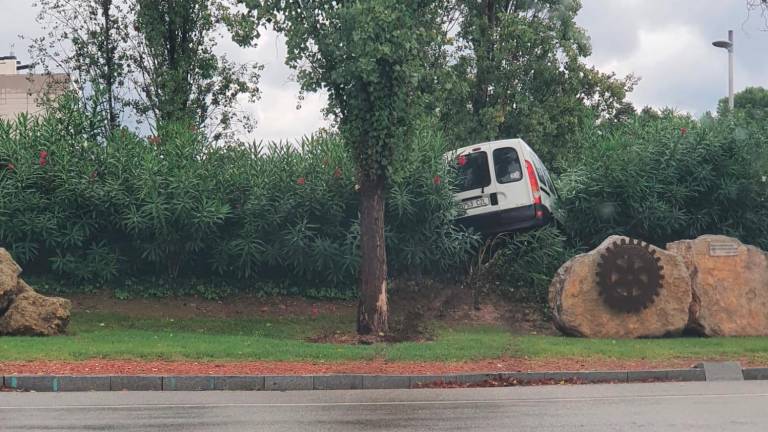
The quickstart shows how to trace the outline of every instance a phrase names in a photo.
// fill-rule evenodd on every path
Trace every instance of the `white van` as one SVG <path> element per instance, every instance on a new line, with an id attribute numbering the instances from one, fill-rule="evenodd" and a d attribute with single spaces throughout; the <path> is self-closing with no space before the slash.
<path id="1" fill-rule="evenodd" d="M 460 202 L 465 214 L 459 218 L 458 222 L 486 234 L 493 234 L 527 229 L 545 225 L 553 221 L 553 215 L 557 199 L 557 193 L 547 170 L 535 152 L 522 139 L 509 139 L 472 145 L 446 153 L 447 158 L 452 159 L 452 164 L 457 168 L 456 200 Z"/>

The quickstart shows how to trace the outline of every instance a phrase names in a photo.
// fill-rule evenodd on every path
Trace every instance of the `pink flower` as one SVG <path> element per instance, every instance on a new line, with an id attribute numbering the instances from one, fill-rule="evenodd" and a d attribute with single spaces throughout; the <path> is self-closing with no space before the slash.
<path id="1" fill-rule="evenodd" d="M 685 136 L 688 130 L 688 129 L 684 127 L 680 129 L 681 136 Z"/>
<path id="2" fill-rule="evenodd" d="M 48 159 L 48 152 L 44 150 L 41 150 L 39 154 L 39 164 L 41 167 L 45 167 L 46 166 L 48 162 L 47 157 Z"/>
<path id="3" fill-rule="evenodd" d="M 304 177 L 299 177 L 301 178 L 298 178 L 296 183 L 299 185 L 305 185 L 306 182 Z"/>
<path id="4" fill-rule="evenodd" d="M 441 183 L 441 177 L 439 175 L 435 175 L 433 179 L 433 183 L 436 185 L 440 185 Z"/>
<path id="5" fill-rule="evenodd" d="M 333 173 L 334 177 L 339 178 L 342 176 L 342 172 L 341 172 L 340 168 L 337 167 Z"/>
<path id="6" fill-rule="evenodd" d="M 460 155 L 457 161 L 459 166 L 464 166 L 467 162 L 466 156 L 462 155 Z"/>

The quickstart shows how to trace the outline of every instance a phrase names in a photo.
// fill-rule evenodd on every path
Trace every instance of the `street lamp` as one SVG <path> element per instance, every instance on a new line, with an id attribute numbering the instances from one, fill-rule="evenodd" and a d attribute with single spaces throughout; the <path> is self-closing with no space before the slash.
<path id="1" fill-rule="evenodd" d="M 727 49 L 729 57 L 729 106 L 730 110 L 734 110 L 734 79 L 733 62 L 734 42 L 733 31 L 729 29 L 728 34 L 728 41 L 717 41 L 713 42 L 713 46 L 720 48 Z"/>

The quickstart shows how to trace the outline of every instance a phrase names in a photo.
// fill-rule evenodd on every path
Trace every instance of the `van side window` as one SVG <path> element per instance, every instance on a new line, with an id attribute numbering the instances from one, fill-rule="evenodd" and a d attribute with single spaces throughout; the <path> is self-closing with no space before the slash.
<path id="1" fill-rule="evenodd" d="M 494 169 L 497 183 L 502 184 L 520 181 L 523 177 L 522 166 L 517 151 L 513 148 L 506 147 L 493 150 Z"/>
<path id="2" fill-rule="evenodd" d="M 547 188 L 551 188 L 550 184 L 546 178 L 546 172 L 541 161 L 538 156 L 532 153 L 532 158 L 534 167 L 538 178 L 539 184 Z"/>
<path id="3" fill-rule="evenodd" d="M 536 174 L 539 178 L 539 183 L 543 184 L 549 189 L 553 191 L 555 190 L 555 185 L 553 184 L 546 167 L 545 168 L 544 164 L 536 153 L 530 152 L 533 156 L 533 164 L 536 169 Z"/>

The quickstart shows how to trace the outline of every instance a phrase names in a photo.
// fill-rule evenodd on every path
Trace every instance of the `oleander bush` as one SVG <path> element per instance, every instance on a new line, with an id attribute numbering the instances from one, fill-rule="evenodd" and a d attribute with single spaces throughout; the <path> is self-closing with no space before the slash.
<path id="1" fill-rule="evenodd" d="M 495 250 L 489 264 L 489 269 L 493 275 L 494 282 L 498 283 L 497 288 L 498 292 L 517 301 L 544 306 L 547 302 L 549 286 L 556 271 L 569 259 L 576 255 L 577 250 L 570 246 L 567 239 L 560 229 L 554 226 L 548 226 L 539 229 L 518 233 L 509 233 L 498 236 L 492 246 Z"/>
<path id="2" fill-rule="evenodd" d="M 736 114 L 698 120 L 668 110 L 651 115 L 642 114 L 624 123 L 607 126 L 597 126 L 583 134 L 579 155 L 572 160 L 558 183 L 562 197 L 560 207 L 571 242 L 593 248 L 609 235 L 618 234 L 642 239 L 661 246 L 670 241 L 696 237 L 703 234 L 723 234 L 736 237 L 745 242 L 768 249 L 768 135 L 765 124 Z"/>
<path id="3" fill-rule="evenodd" d="M 93 115 L 79 111 L 75 99 L 62 98 L 55 110 L 43 117 L 0 121 L 0 246 L 8 248 L 26 271 L 35 275 L 49 275 L 87 286 L 149 278 L 159 295 L 174 294 L 173 280 L 185 281 L 177 291 L 201 292 L 209 298 L 226 289 L 213 280 L 254 287 L 263 287 L 265 291 L 331 297 L 353 294 L 358 258 L 358 204 L 353 164 L 337 134 L 321 133 L 295 145 L 286 143 L 216 146 L 209 144 L 200 133 L 182 125 L 162 126 L 157 135 L 145 139 L 123 128 L 106 139 L 99 139 Z M 444 274 L 462 266 L 478 237 L 453 225 L 457 210 L 451 196 L 450 173 L 442 158 L 443 140 L 425 126 L 398 156 L 389 187 L 386 236 L 392 274 Z M 122 283 L 121 287 L 140 286 L 148 284 Z"/>

